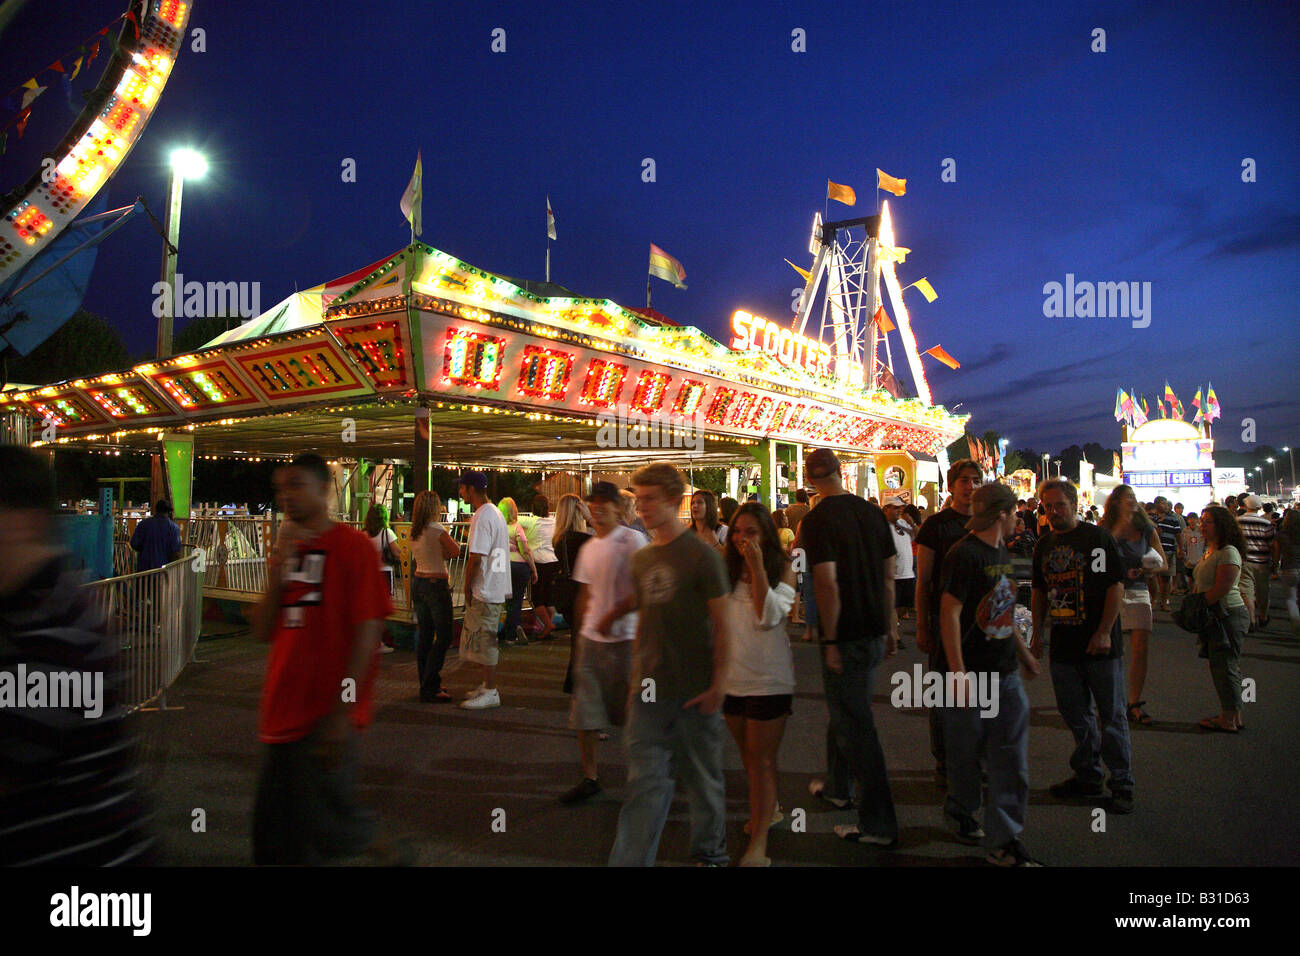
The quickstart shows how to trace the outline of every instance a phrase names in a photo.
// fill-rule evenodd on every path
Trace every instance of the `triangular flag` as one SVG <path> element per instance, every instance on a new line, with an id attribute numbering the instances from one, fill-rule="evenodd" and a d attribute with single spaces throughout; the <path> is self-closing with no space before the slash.
<path id="1" fill-rule="evenodd" d="M 792 262 L 788 259 L 784 260 L 798 273 L 804 278 L 805 282 L 810 281 L 812 276 L 811 272 L 800 267 Z"/>
<path id="2" fill-rule="evenodd" d="M 1199 386 L 1191 403 L 1194 408 L 1200 409 L 1202 405 L 1202 390 Z"/>
<path id="3" fill-rule="evenodd" d="M 552 240 L 557 240 L 555 221 L 553 212 L 548 195 L 546 200 L 547 204 L 547 237 Z"/>
<path id="4" fill-rule="evenodd" d="M 84 58 L 84 52 L 83 55 L 78 56 L 73 65 L 73 69 L 68 79 L 75 79 L 82 66 Z"/>
<path id="5" fill-rule="evenodd" d="M 410 222 L 413 237 L 421 236 L 422 220 L 422 160 L 420 151 L 417 151 L 417 159 L 412 177 L 400 201 L 400 208 L 404 216 Z"/>
<path id="6" fill-rule="evenodd" d="M 1122 393 L 1122 389 L 1117 389 L 1114 411 L 1113 416 L 1117 422 L 1122 421 L 1124 417 L 1121 399 Z"/>
<path id="7" fill-rule="evenodd" d="M 32 78 L 22 84 L 26 91 L 23 95 L 20 109 L 26 109 L 37 98 L 45 91 L 47 87 L 39 85 L 36 80 Z"/>
<path id="8" fill-rule="evenodd" d="M 18 138 L 21 139 L 30 116 L 31 110 L 29 108 L 23 110 L 13 124 L 17 132 Z"/>
<path id="9" fill-rule="evenodd" d="M 683 280 L 686 274 L 679 261 L 652 243 L 650 244 L 649 275 L 660 278 L 673 284 L 676 288 L 683 289 L 687 288 Z"/>
<path id="10" fill-rule="evenodd" d="M 880 243 L 878 246 L 880 256 L 898 263 L 904 263 L 908 254 L 911 252 L 911 248 L 901 247 L 893 247 Z"/>
<path id="11" fill-rule="evenodd" d="M 903 196 L 906 191 L 906 179 L 900 179 L 893 177 L 877 168 L 877 189 L 887 190 L 896 196 Z"/>
<path id="12" fill-rule="evenodd" d="M 62 64 L 61 60 L 57 60 L 48 68 L 61 74 L 67 72 Z"/>
<path id="13" fill-rule="evenodd" d="M 921 353 L 925 355 L 930 355 L 942 363 L 953 369 L 960 369 L 960 363 L 945 351 L 939 344 Z"/>
<path id="14" fill-rule="evenodd" d="M 924 277 L 912 283 L 909 287 L 913 286 L 920 290 L 928 302 L 934 302 L 937 298 L 937 294 L 929 282 L 927 278 Z"/>
<path id="15" fill-rule="evenodd" d="M 877 324 L 881 332 L 887 334 L 888 332 L 895 331 L 896 327 L 889 318 L 882 305 L 877 310 L 873 317 L 873 319 Z"/>
<path id="16" fill-rule="evenodd" d="M 855 204 L 856 200 L 856 195 L 854 190 L 850 186 L 838 184 L 828 180 L 827 183 L 827 198 L 851 206 Z"/>

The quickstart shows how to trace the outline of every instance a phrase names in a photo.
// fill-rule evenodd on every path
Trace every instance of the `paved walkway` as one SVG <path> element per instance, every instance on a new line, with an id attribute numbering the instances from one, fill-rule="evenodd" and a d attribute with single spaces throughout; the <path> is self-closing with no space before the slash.
<path id="1" fill-rule="evenodd" d="M 1227 865 L 1300 864 L 1300 771 L 1296 729 L 1300 724 L 1300 644 L 1283 616 L 1247 640 L 1242 672 L 1257 683 L 1258 702 L 1246 707 L 1247 730 L 1238 736 L 1198 734 L 1193 724 L 1218 710 L 1206 663 L 1197 657 L 1193 639 L 1158 612 L 1146 699 L 1156 724 L 1133 730 L 1137 808 L 1133 816 L 1110 816 L 1102 833 L 1094 832 L 1090 806 L 1059 804 L 1046 793 L 1048 785 L 1067 776 L 1072 739 L 1056 712 L 1048 674 L 1029 683 L 1031 801 L 1025 844 L 1049 865 Z M 377 720 L 362 740 L 363 799 L 380 810 L 390 828 L 414 838 L 424 865 L 591 865 L 604 863 L 613 839 L 625 769 L 617 737 L 602 746 L 604 794 L 579 807 L 563 807 L 555 798 L 579 779 L 576 743 L 566 726 L 568 699 L 560 690 L 569 648 L 564 640 L 503 651 L 502 708 L 479 713 L 417 702 L 414 656 L 406 650 L 382 658 Z M 158 755 L 151 768 L 158 782 L 159 821 L 170 861 L 184 865 L 243 865 L 251 861 L 250 813 L 261 752 L 255 735 L 266 648 L 240 636 L 206 640 L 168 699 L 169 711 L 144 715 Z M 901 826 L 900 846 L 895 853 L 843 843 L 829 831 L 854 816 L 825 808 L 808 795 L 808 781 L 822 770 L 826 714 L 814 647 L 796 642 L 794 652 L 799 687 L 781 753 L 780 801 L 788 817 L 796 808 L 806 811 L 807 832 L 792 832 L 788 822 L 773 832 L 769 848 L 776 865 L 984 865 L 979 851 L 957 843 L 941 825 L 942 792 L 934 785 L 924 711 L 895 709 L 889 704 L 890 675 L 923 660 L 905 626 L 905 649 L 882 667 L 877 679 L 876 711 Z M 743 851 L 747 795 L 738 754 L 729 740 L 725 757 L 732 857 Z M 682 864 L 688 851 L 686 806 L 677 802 L 661 842 L 660 861 Z M 192 833 L 193 809 L 206 811 L 206 833 Z M 455 693 L 469 688 L 469 677 L 452 673 L 448 685 Z M 505 833 L 493 830 L 495 811 L 504 811 Z"/>

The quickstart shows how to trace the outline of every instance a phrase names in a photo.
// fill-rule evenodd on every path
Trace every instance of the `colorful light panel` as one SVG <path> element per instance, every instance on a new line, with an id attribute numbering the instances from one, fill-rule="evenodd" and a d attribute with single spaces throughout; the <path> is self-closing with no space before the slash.
<path id="1" fill-rule="evenodd" d="M 468 387 L 498 389 L 503 366 L 505 339 L 463 329 L 449 328 L 446 334 L 442 384 Z"/>
<path id="2" fill-rule="evenodd" d="M 336 329 L 336 333 L 345 344 L 352 358 L 374 383 L 379 388 L 399 387 L 406 384 L 405 355 L 401 333 L 401 323 L 393 319 L 354 327 Z"/>
<path id="3" fill-rule="evenodd" d="M 682 383 L 673 407 L 673 413 L 680 416 L 690 418 L 694 417 L 700 405 L 707 388 L 706 384 L 700 380 L 687 379 Z"/>
<path id="4" fill-rule="evenodd" d="M 575 357 L 570 353 L 530 345 L 525 349 L 518 382 L 518 390 L 524 395 L 558 401 L 563 400 L 569 384 Z"/>
<path id="5" fill-rule="evenodd" d="M 715 393 L 713 400 L 705 417 L 708 424 L 717 426 L 722 424 L 726 417 L 727 411 L 736 397 L 737 393 L 736 389 L 718 388 Z"/>
<path id="6" fill-rule="evenodd" d="M 593 358 L 589 368 L 580 399 L 581 403 L 600 408 L 609 408 L 617 405 L 628 370 L 626 365 Z"/>
<path id="7" fill-rule="evenodd" d="M 645 370 L 640 375 L 633 393 L 631 404 L 632 408 L 649 414 L 657 413 L 663 405 L 671 378 L 669 374 L 651 370 Z"/>

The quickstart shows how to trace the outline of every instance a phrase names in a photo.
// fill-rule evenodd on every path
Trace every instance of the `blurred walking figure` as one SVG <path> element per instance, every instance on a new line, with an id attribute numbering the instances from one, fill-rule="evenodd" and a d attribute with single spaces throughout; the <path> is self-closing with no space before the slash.
<path id="1" fill-rule="evenodd" d="M 37 865 L 80 867 L 155 863 L 155 839 L 132 759 L 136 731 L 123 710 L 118 638 L 109 635 L 101 613 L 88 602 L 81 574 L 67 568 L 65 551 L 57 542 L 51 517 L 56 505 L 48 461 L 25 448 L 0 445 L 0 653 L 0 677 L 11 687 L 25 687 L 35 674 L 43 674 L 51 691 L 57 683 L 81 693 L 53 702 L 58 706 L 6 706 L 0 709 L 0 866 Z M 28 677 L 19 683 L 20 666 Z"/>
<path id="2" fill-rule="evenodd" d="M 1183 550 L 1182 533 L 1184 522 L 1171 509 L 1167 498 L 1160 496 L 1153 501 L 1156 516 L 1154 522 L 1158 531 L 1165 558 L 1165 565 L 1155 572 L 1159 593 L 1160 610 L 1168 612 L 1170 608 L 1169 600 L 1174 577 L 1178 571 L 1178 554 Z"/>
<path id="3" fill-rule="evenodd" d="M 397 550 L 398 537 L 390 526 L 386 507 L 380 503 L 373 503 L 368 507 L 364 524 L 364 531 L 375 548 L 380 560 L 380 570 L 390 595 L 396 593 L 397 582 L 401 575 L 401 560 Z M 386 623 L 381 634 L 380 653 L 387 654 L 395 651 Z"/>
<path id="4" fill-rule="evenodd" d="M 564 494 L 557 504 L 555 525 L 552 542 L 558 565 L 552 587 L 556 609 L 568 626 L 570 634 L 570 652 L 564 685 L 564 692 L 572 694 L 574 657 L 578 645 L 581 623 L 576 614 L 576 603 L 578 584 L 572 577 L 580 550 L 591 539 L 587 520 L 590 515 L 581 499 L 576 494 Z"/>
<path id="5" fill-rule="evenodd" d="M 808 455 L 804 473 L 814 484 L 822 499 L 800 524 L 822 628 L 823 679 L 830 718 L 827 737 L 828 775 L 823 789 L 814 781 L 811 790 L 838 806 L 846 806 L 857 794 L 858 824 L 835 826 L 835 834 L 843 839 L 892 848 L 897 844 L 898 826 L 882 749 L 872 715 L 872 687 L 875 669 L 897 650 L 897 623 L 894 612 L 895 549 L 893 535 L 881 509 L 844 490 L 839 459 L 828 449 L 817 449 Z"/>
<path id="6" fill-rule="evenodd" d="M 503 513 L 492 504 L 486 493 L 488 482 L 486 473 L 467 470 L 458 480 L 458 496 L 474 509 L 469 525 L 468 554 L 464 569 L 463 588 L 466 604 L 460 643 L 460 660 L 478 665 L 484 678 L 460 706 L 466 709 L 485 709 L 501 706 L 495 678 L 499 657 L 498 628 L 505 605 L 512 592 L 509 534 Z"/>
<path id="7" fill-rule="evenodd" d="M 330 518 L 329 503 L 332 479 L 325 461 L 313 454 L 299 454 L 286 469 L 281 486 L 287 516 L 267 565 L 267 591 L 252 613 L 254 637 L 271 642 L 261 706 L 260 738 L 268 746 L 254 806 L 253 849 L 255 864 L 312 865 L 334 858 L 369 853 L 382 862 L 393 862 L 392 848 L 378 840 L 378 818 L 356 802 L 357 732 L 371 722 L 380 635 L 392 607 L 379 570 L 375 548 L 363 533 Z"/>
<path id="8" fill-rule="evenodd" d="M 596 482 L 586 499 L 596 535 L 582 547 L 571 576 L 579 584 L 575 610 L 583 625 L 575 646 L 574 691 L 569 725 L 577 732 L 584 778 L 560 798 L 566 804 L 582 801 L 600 792 L 597 762 L 597 736 L 608 727 L 622 727 L 625 722 L 637 622 L 635 588 L 632 572 L 632 556 L 647 543 L 644 535 L 620 523 L 622 500 L 618 489 L 610 482 Z"/>
<path id="9" fill-rule="evenodd" d="M 1292 629 L 1293 635 L 1300 637 L 1300 605 L 1297 600 L 1300 587 L 1300 510 L 1293 506 L 1285 512 L 1277 538 L 1281 564 L 1281 576 L 1286 595 L 1286 605 Z"/>
<path id="10" fill-rule="evenodd" d="M 1253 578 L 1254 605 L 1253 615 L 1256 628 L 1266 627 L 1270 621 L 1270 582 L 1273 569 L 1277 566 L 1279 554 L 1276 531 L 1270 519 L 1261 514 L 1261 501 L 1257 495 L 1251 494 L 1245 497 L 1245 513 L 1238 517 L 1237 521 L 1245 542 L 1246 550 L 1242 557 L 1245 563 L 1241 573 Z"/>
<path id="11" fill-rule="evenodd" d="M 453 611 L 447 562 L 459 556 L 460 548 L 439 520 L 443 511 L 441 499 L 434 491 L 426 490 L 419 493 L 414 501 L 411 532 L 412 582 L 412 597 L 418 625 L 416 653 L 420 700 L 427 703 L 451 701 L 451 694 L 442 687 L 440 673 L 454 634 Z"/>
<path id="12" fill-rule="evenodd" d="M 1146 576 L 1163 568 L 1168 561 L 1158 531 L 1139 506 L 1133 488 L 1121 483 L 1108 496 L 1100 526 L 1114 537 L 1123 563 L 1124 583 L 1120 615 L 1121 630 L 1130 634 L 1130 650 L 1127 680 L 1128 693 L 1126 715 L 1130 723 L 1149 725 L 1153 719 L 1142 709 L 1146 702 L 1141 698 L 1148 670 L 1149 640 L 1153 627 L 1153 611 Z M 1146 557 L 1152 552 L 1159 556 L 1159 561 Z"/>
<path id="13" fill-rule="evenodd" d="M 527 535 L 522 526 L 516 504 L 512 498 L 507 497 L 500 500 L 498 508 L 504 519 L 507 529 L 510 564 L 510 582 L 511 594 L 506 603 L 506 619 L 498 639 L 508 645 L 526 646 L 529 642 L 522 626 L 522 605 L 529 585 L 538 581 L 538 573 Z"/>
<path id="14" fill-rule="evenodd" d="M 691 804 L 691 858 L 701 866 L 727 865 L 726 829 L 722 747 L 724 733 L 721 713 L 729 656 L 729 638 L 725 610 L 727 578 L 719 552 L 691 534 L 677 516 L 685 489 L 684 475 L 671 464 L 655 463 L 637 470 L 632 477 L 638 513 L 653 539 L 633 556 L 638 628 L 625 743 L 628 761 L 627 790 L 610 859 L 610 865 L 653 866 L 679 776 Z"/>
<path id="15" fill-rule="evenodd" d="M 178 527 L 173 519 L 173 507 L 170 501 L 161 498 L 153 507 L 151 517 L 143 519 L 138 523 L 130 539 L 130 547 L 137 552 L 137 573 L 162 567 L 179 557 L 183 548 Z"/>
<path id="16" fill-rule="evenodd" d="M 750 816 L 745 828 L 751 840 L 739 866 L 769 866 L 767 848 L 768 828 L 783 819 L 777 799 L 777 757 L 788 716 L 792 713 L 795 678 L 786 621 L 795 597 L 795 577 L 770 516 L 762 503 L 746 503 L 734 514 L 723 557 L 732 589 L 725 606 L 731 647 L 730 664 L 723 707 L 726 722 L 741 754 L 748 781 Z"/>

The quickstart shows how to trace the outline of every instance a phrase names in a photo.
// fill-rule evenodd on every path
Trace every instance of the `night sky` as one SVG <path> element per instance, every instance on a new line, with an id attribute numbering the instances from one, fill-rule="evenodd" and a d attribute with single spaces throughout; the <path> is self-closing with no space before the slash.
<path id="1" fill-rule="evenodd" d="M 898 272 L 903 285 L 927 275 L 940 297 L 931 305 L 913 290 L 906 294 L 920 349 L 939 344 L 964 364 L 957 372 L 925 359 L 936 401 L 972 414 L 971 431 L 1000 430 L 1016 448 L 1120 443 L 1112 412 L 1116 386 L 1135 387 L 1154 404 L 1167 378 L 1188 410 L 1196 387 L 1212 380 L 1224 411 L 1219 444 L 1240 450 L 1240 419 L 1255 417 L 1259 444 L 1300 444 L 1296 286 L 1300 271 L 1299 5 L 1285 2 L 1000 4 L 614 4 L 262 3 L 196 0 L 190 26 L 206 30 L 206 53 L 183 52 L 146 133 L 110 187 L 113 206 L 142 195 L 159 215 L 165 205 L 165 156 L 179 144 L 201 148 L 213 166 L 206 180 L 186 186 L 179 269 L 189 281 L 260 281 L 262 307 L 399 250 L 410 236 L 397 205 L 419 149 L 424 153 L 424 240 L 477 266 L 519 279 L 543 277 L 547 193 L 558 217 L 551 278 L 582 294 L 643 306 L 648 243 L 657 243 L 685 265 L 687 292 L 655 280 L 654 307 L 727 342 L 731 311 L 742 307 L 784 323 L 799 279 L 782 258 L 808 267 L 807 235 L 830 178 L 858 189 L 856 208 L 831 204 L 831 219 L 874 213 L 874 168 L 908 179 L 908 195 L 891 201 L 899 243 L 914 251 Z M 111 319 L 141 356 L 153 347 L 152 284 L 158 279 L 160 242 L 142 218 L 103 245 L 85 307 Z M 122 12 L 123 0 L 35 1 L 0 36 L 0 82 L 7 91 Z M 1134 328 L 1128 318 L 1044 318 L 1044 285 L 1080 281 L 1151 282 L 1150 327 Z M 0 190 L 29 178 L 71 118 L 54 87 L 38 101 L 25 137 L 0 158 Z M 506 53 L 491 53 L 491 31 L 506 30 Z M 356 159 L 357 183 L 341 181 L 343 159 Z M 656 160 L 657 182 L 641 181 L 643 158 Z M 794 29 L 806 30 L 807 53 L 791 52 Z M 940 182 L 942 162 L 956 160 L 956 183 Z M 1257 182 L 1242 182 L 1242 159 L 1255 160 Z M 1105 29 L 1106 53 L 1092 53 L 1093 29 Z"/>

